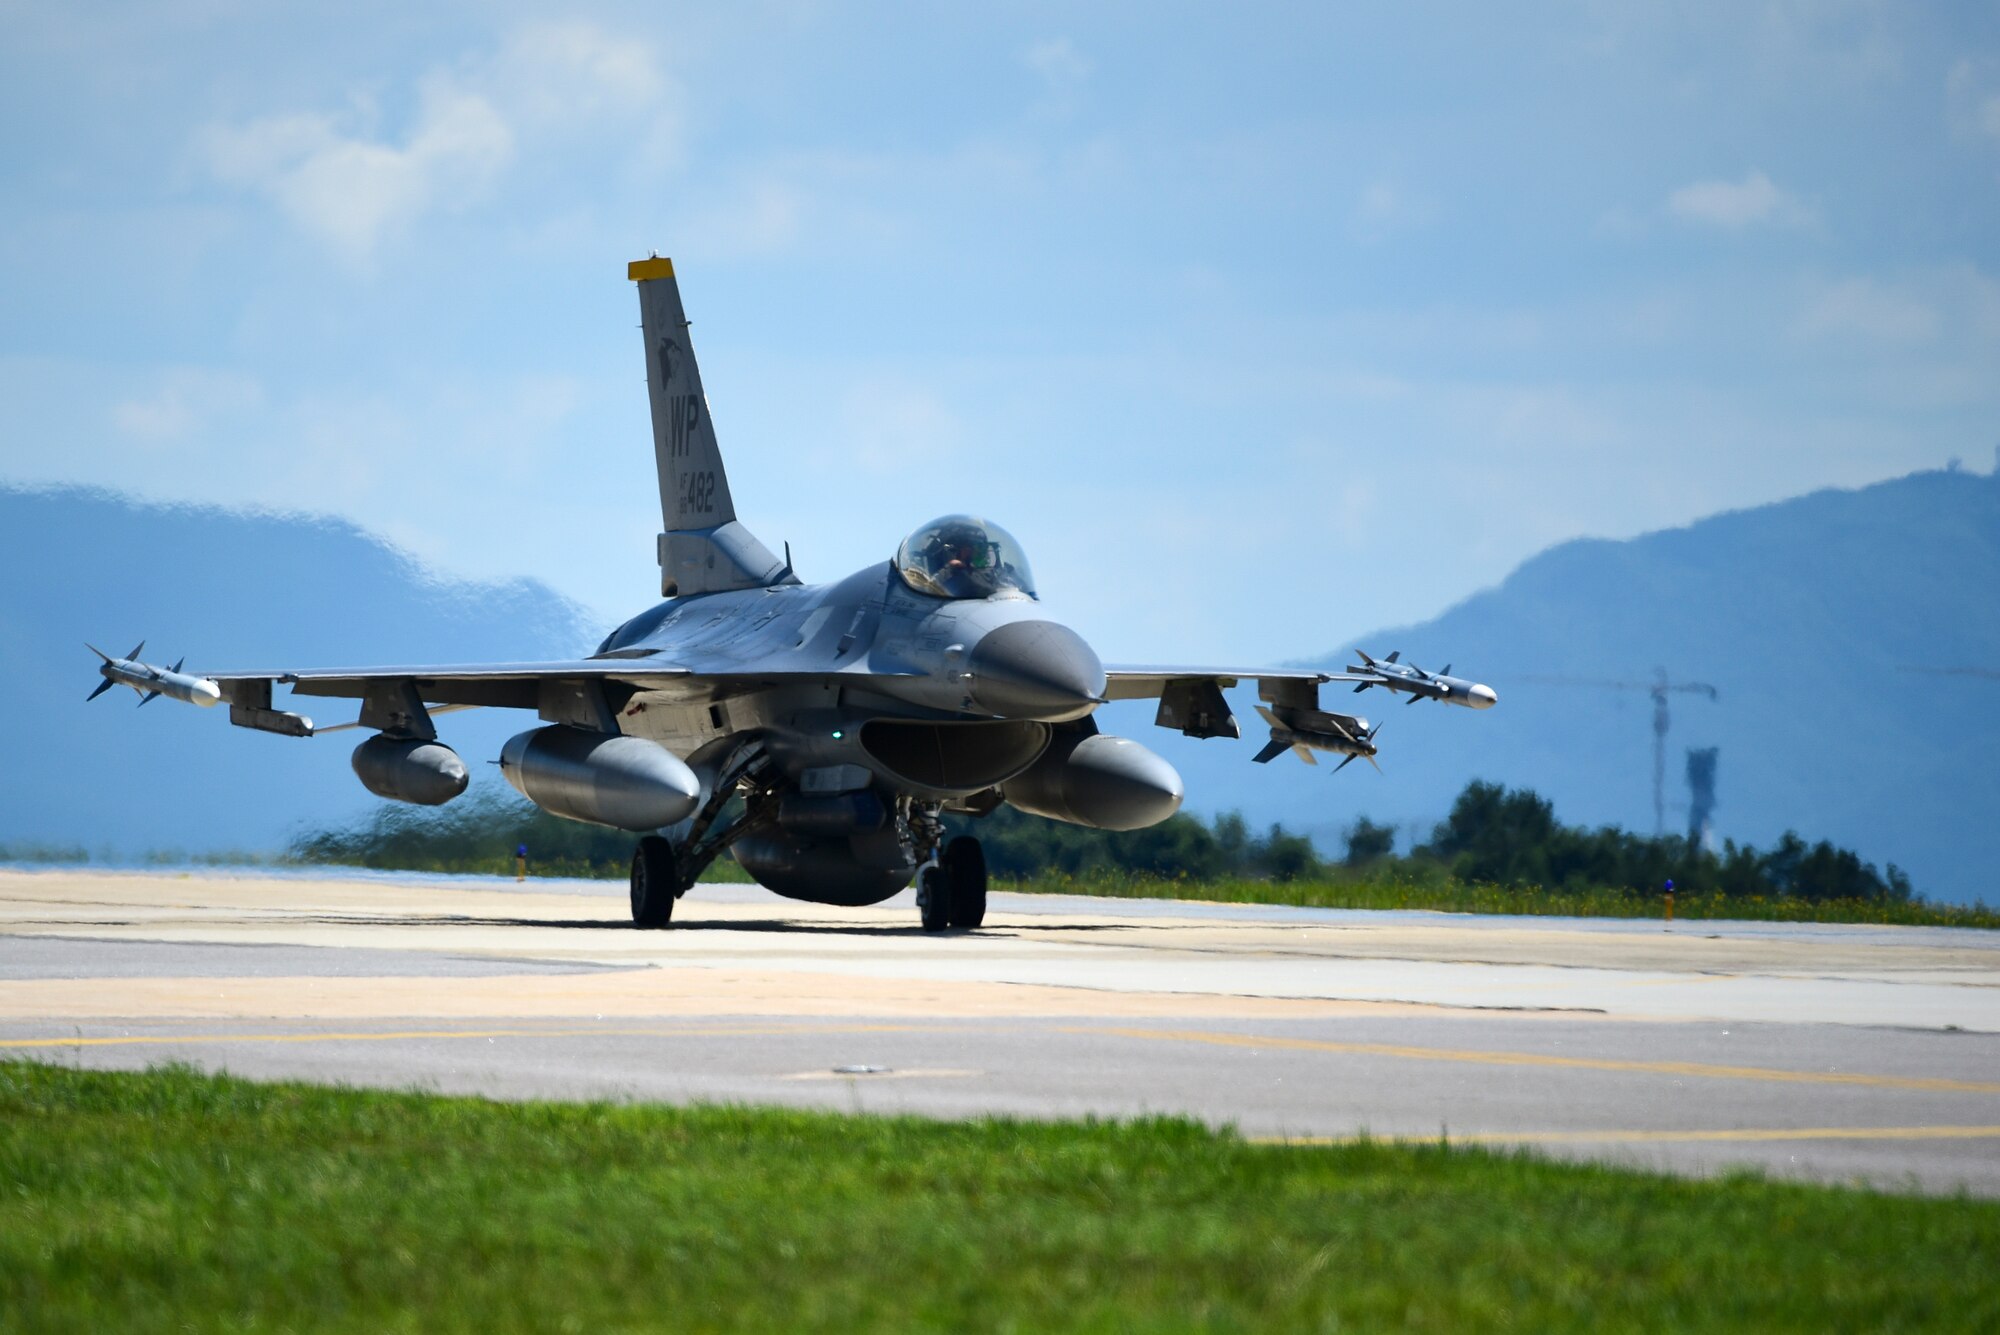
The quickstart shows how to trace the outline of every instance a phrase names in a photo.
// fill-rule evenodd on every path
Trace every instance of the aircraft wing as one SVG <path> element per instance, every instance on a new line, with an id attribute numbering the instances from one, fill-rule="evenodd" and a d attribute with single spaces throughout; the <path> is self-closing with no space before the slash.
<path id="1" fill-rule="evenodd" d="M 1332 673 L 1313 669 L 1198 666 L 1112 665 L 1106 667 L 1106 698 L 1110 700 L 1157 698 L 1177 682 L 1209 682 L 1221 687 L 1233 686 L 1244 680 L 1262 682 L 1294 682 L 1310 685 L 1332 682 L 1379 681 L 1378 676 L 1346 673 Z"/>
<path id="2" fill-rule="evenodd" d="M 1343 755 L 1342 766 L 1359 755 L 1374 762 L 1374 730 L 1365 719 L 1321 709 L 1318 689 L 1327 682 L 1378 681 L 1377 677 L 1306 669 L 1197 666 L 1116 665 L 1106 668 L 1108 700 L 1159 698 L 1155 724 L 1197 738 L 1242 737 L 1242 728 L 1222 691 L 1243 681 L 1256 681 L 1261 702 L 1257 710 L 1270 727 L 1270 741 L 1255 758 L 1261 764 L 1289 750 L 1312 764 L 1314 750 Z"/>
<path id="3" fill-rule="evenodd" d="M 232 724 L 301 737 L 356 725 L 344 723 L 321 729 L 306 717 L 273 708 L 272 687 L 288 686 L 293 695 L 360 699 L 360 727 L 424 727 L 420 715 L 482 706 L 534 710 L 544 719 L 609 732 L 619 731 L 614 717 L 637 691 L 663 693 L 690 701 L 708 701 L 802 679 L 847 678 L 880 674 L 769 670 L 733 665 L 719 671 L 693 669 L 654 651 L 616 651 L 592 658 L 535 662 L 450 665 L 395 665 L 202 673 L 229 706 Z"/>
<path id="4" fill-rule="evenodd" d="M 383 682 L 409 681 L 415 684 L 423 700 L 439 704 L 510 704 L 525 691 L 524 703 L 532 708 L 534 689 L 542 680 L 565 679 L 649 682 L 689 675 L 684 667 L 667 663 L 649 663 L 643 660 L 603 658 L 538 662 L 458 665 L 396 665 L 201 673 L 220 687 L 225 700 L 275 684 L 288 685 L 296 695 L 362 698 Z"/>

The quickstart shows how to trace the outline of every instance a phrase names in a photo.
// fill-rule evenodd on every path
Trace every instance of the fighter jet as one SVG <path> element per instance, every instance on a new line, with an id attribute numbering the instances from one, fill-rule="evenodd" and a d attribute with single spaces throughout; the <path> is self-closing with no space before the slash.
<path id="1" fill-rule="evenodd" d="M 359 700 L 357 727 L 373 733 L 353 751 L 352 766 L 366 789 L 387 799 L 435 806 L 467 788 L 466 765 L 438 736 L 434 716 L 470 706 L 530 710 L 541 724 L 508 740 L 498 762 L 508 783 L 546 812 L 639 834 L 629 874 L 632 920 L 644 928 L 669 925 L 677 901 L 725 851 L 777 895 L 840 906 L 877 903 L 916 881 L 921 925 L 929 931 L 980 926 L 986 909 L 986 863 L 976 836 L 946 837 L 945 813 L 985 816 L 1004 804 L 1051 819 L 1118 831 L 1165 821 L 1183 802 L 1181 776 L 1140 742 L 1099 731 L 1093 713 L 1111 699 L 1158 699 L 1156 724 L 1199 738 L 1242 735 L 1223 689 L 1255 680 L 1272 739 L 1260 762 L 1288 750 L 1372 759 L 1375 731 L 1363 720 L 1319 709 L 1319 686 L 1351 677 L 1296 669 L 1103 664 L 1082 635 L 1048 615 L 1025 550 L 1003 526 L 975 513 L 948 514 L 919 525 L 884 559 L 829 584 L 809 585 L 740 522 L 703 391 L 673 262 L 657 255 L 628 266 L 638 290 L 663 526 L 656 548 L 662 600 L 617 628 L 587 658 L 448 666 L 292 667 L 180 677 L 125 660 L 107 661 L 105 677 L 199 702 L 224 699 L 234 725 L 305 738 L 327 729 L 274 703 L 273 692 Z"/>
<path id="2" fill-rule="evenodd" d="M 1357 648 L 1356 653 L 1364 661 L 1359 665 L 1349 665 L 1347 674 L 1338 679 L 1356 681 L 1355 694 L 1379 686 L 1393 693 L 1407 693 L 1411 697 L 1405 704 L 1414 704 L 1423 698 L 1474 709 L 1487 709 L 1497 703 L 1497 694 L 1486 685 L 1450 676 L 1451 665 L 1447 664 L 1441 672 L 1430 673 L 1412 664 L 1399 663 L 1400 649 L 1379 661 Z"/>

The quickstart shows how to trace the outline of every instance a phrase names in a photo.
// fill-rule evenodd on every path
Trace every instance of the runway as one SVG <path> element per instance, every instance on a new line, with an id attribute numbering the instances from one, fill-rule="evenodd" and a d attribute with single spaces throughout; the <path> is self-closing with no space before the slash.
<path id="1" fill-rule="evenodd" d="M 698 886 L 665 932 L 630 928 L 621 884 L 410 876 L 135 873 L 0 869 L 0 1055 L 127 1069 L 175 1059 L 242 1074 L 521 1097 L 750 1101 L 956 1117 L 1187 1114 L 1256 1137 L 1308 1142 L 1366 1134 L 1492 1143 L 1704 1174 L 1753 1165 L 1782 1176 L 2000 1196 L 2000 933 L 1945 929 L 1484 917 L 998 895 L 981 932 L 926 936 L 907 894 L 871 910 L 797 905 L 748 887 Z"/>

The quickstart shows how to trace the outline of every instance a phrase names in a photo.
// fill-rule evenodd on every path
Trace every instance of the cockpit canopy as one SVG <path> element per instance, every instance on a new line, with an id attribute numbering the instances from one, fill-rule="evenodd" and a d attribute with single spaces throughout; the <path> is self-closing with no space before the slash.
<path id="1" fill-rule="evenodd" d="M 1032 571 L 1017 541 L 1005 530 L 987 520 L 967 515 L 948 515 L 925 524 L 901 544 L 894 562 L 905 583 L 920 593 L 950 599 L 986 598 L 1010 592 L 1035 598 Z"/>

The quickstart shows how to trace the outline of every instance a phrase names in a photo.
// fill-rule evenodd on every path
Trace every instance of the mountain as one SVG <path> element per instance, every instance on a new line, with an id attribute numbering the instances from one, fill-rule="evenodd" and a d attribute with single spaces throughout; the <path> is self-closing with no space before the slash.
<path id="1" fill-rule="evenodd" d="M 346 763 L 355 738 L 344 734 L 301 740 L 230 727 L 221 712 L 161 701 L 135 713 L 136 695 L 122 688 L 86 705 L 98 664 L 84 643 L 122 655 L 144 636 L 147 661 L 171 664 L 186 653 L 190 670 L 243 670 L 282 666 L 511 660 L 566 656 L 593 646 L 598 632 L 579 607 L 535 582 L 473 583 L 439 579 L 409 558 L 350 524 L 326 518 L 138 504 L 97 490 L 0 490 L 0 677 L 8 686 L 0 749 L 0 844 L 77 845 L 112 856 L 135 857 L 151 851 L 276 850 L 294 830 L 351 817 L 376 805 Z M 440 732 L 479 774 L 521 721 L 514 712 L 471 711 L 439 719 Z M 300 705 L 322 723 L 352 719 L 356 702 L 317 699 Z"/>
<path id="2" fill-rule="evenodd" d="M 1194 809 L 1241 808 L 1257 820 L 1281 820 L 1337 851 L 1341 832 L 1360 813 L 1402 825 L 1406 838 L 1422 838 L 1467 780 L 1481 778 L 1540 791 L 1567 823 L 1653 829 L 1653 701 L 1649 691 L 1570 683 L 1589 681 L 1651 682 L 1660 667 L 1675 681 L 1712 683 L 1720 698 L 1671 692 L 1666 764 L 1667 830 L 1687 829 L 1686 749 L 1720 748 L 1714 835 L 1765 845 L 1789 828 L 1904 867 L 1921 891 L 1944 900 L 2000 899 L 2000 678 L 1939 669 L 2000 670 L 2000 481 L 1993 476 L 1940 470 L 1853 490 L 1829 490 L 1623 541 L 1577 540 L 1550 549 L 1431 622 L 1367 635 L 1359 646 L 1488 682 L 1500 704 L 1483 714 L 1324 686 L 1323 701 L 1382 721 L 1382 776 L 1358 761 L 1337 777 L 1299 773 L 1296 759 L 1249 765 L 1263 734 L 1245 692 L 1235 693 L 1246 740 L 1193 743 L 1150 726 L 1150 716 L 1129 709 L 1116 727 L 1155 745 L 1184 771 Z M 1335 669 L 1353 660 L 1346 649 L 1310 662 Z"/>

